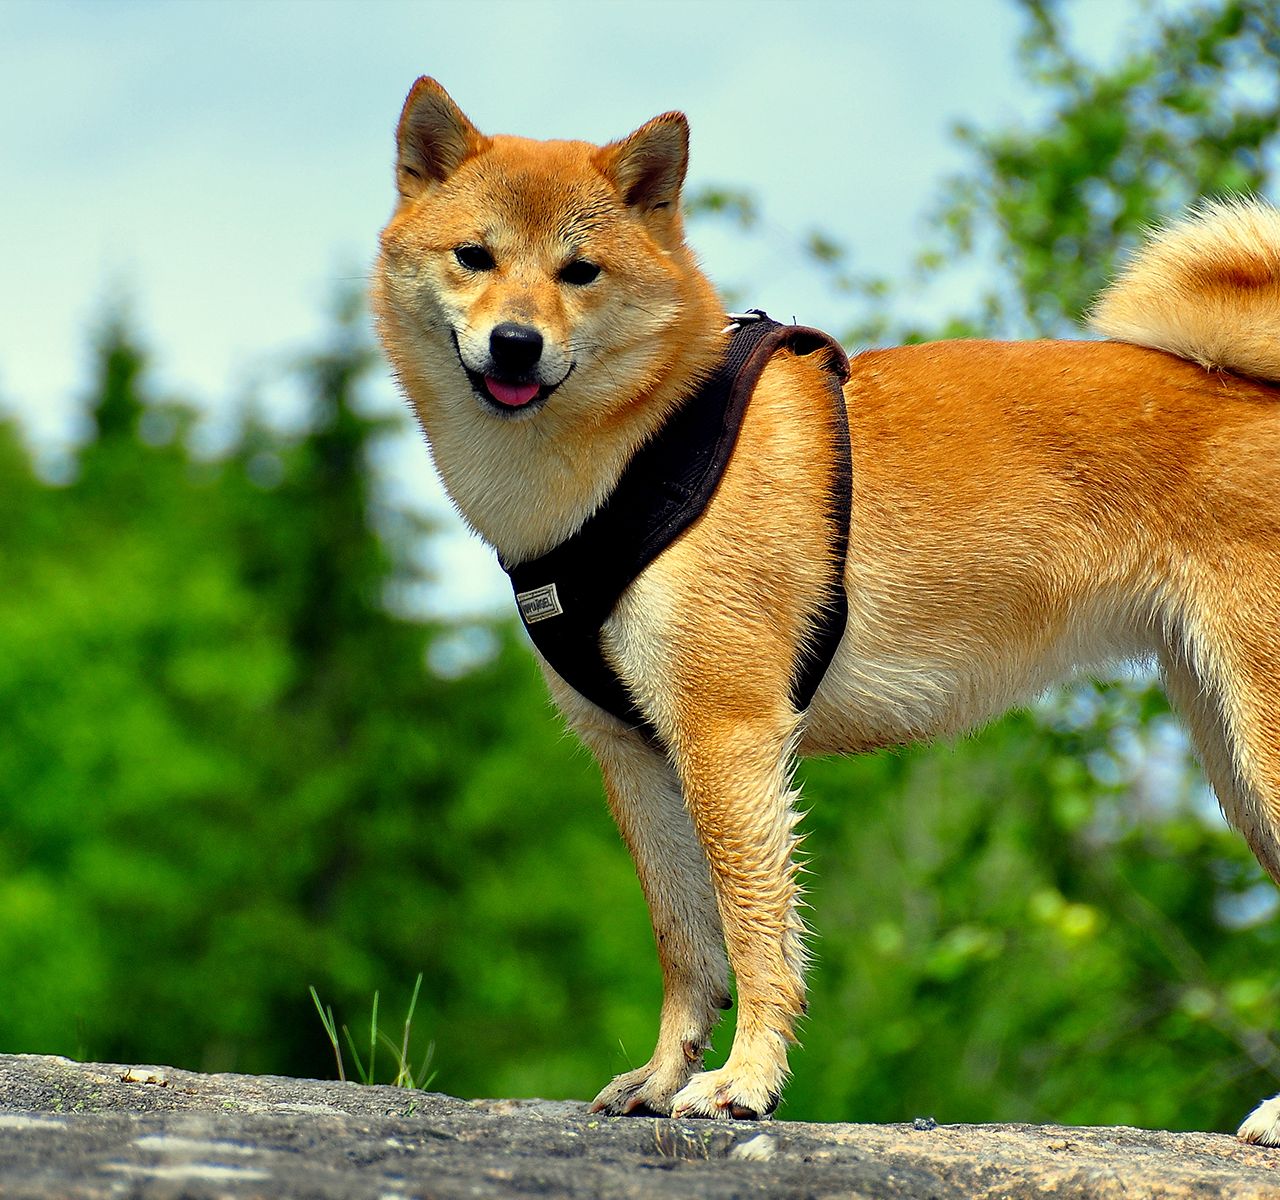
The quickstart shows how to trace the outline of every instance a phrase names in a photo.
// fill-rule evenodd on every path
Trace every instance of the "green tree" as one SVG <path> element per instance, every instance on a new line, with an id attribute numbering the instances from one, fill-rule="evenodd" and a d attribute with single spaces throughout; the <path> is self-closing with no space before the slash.
<path id="1" fill-rule="evenodd" d="M 1280 12 L 1272 0 L 1219 0 L 1194 4 L 1161 20 L 1145 5 L 1135 16 L 1140 29 L 1135 47 L 1115 64 L 1097 68 L 1074 50 L 1064 32 L 1061 0 L 1021 0 L 1028 27 L 1020 59 L 1046 115 L 1024 126 L 991 131 L 962 126 L 958 134 L 970 152 L 972 166 L 947 184 L 936 219 L 945 242 L 924 264 L 930 270 L 974 252 L 992 257 L 1000 280 L 982 299 L 975 326 L 986 334 L 1069 336 L 1076 330 L 1092 302 L 1145 231 L 1203 199 L 1260 192 L 1268 185 L 1280 128 L 1280 92 L 1274 67 L 1280 52 Z"/>
<path id="2" fill-rule="evenodd" d="M 796 238 L 798 248 L 831 288 L 830 327 L 850 346 L 957 337 L 1079 336 L 1081 317 L 1144 232 L 1204 198 L 1265 191 L 1272 181 L 1280 142 L 1280 88 L 1274 66 L 1280 53 L 1280 11 L 1272 0 L 1202 0 L 1167 13 L 1145 1 L 1131 7 L 1131 39 L 1115 60 L 1099 67 L 1073 46 L 1067 32 L 1071 7 L 1060 0 L 1014 0 L 1026 23 L 1017 58 L 1028 89 L 1028 120 L 992 130 L 962 123 L 954 132 L 969 156 L 966 168 L 942 182 L 930 208 L 921 251 L 908 277 L 891 279 L 859 271 L 855 251 L 819 228 Z M 745 234 L 760 233 L 760 203 L 741 187 L 713 186 L 690 198 L 694 218 L 730 221 Z M 969 279 L 977 263 L 989 281 L 966 309 L 924 322 L 912 314 L 933 288 L 961 269 Z"/>
<path id="3" fill-rule="evenodd" d="M 377 988 L 389 1002 L 405 999 L 419 970 L 425 973 L 416 1054 L 437 1029 L 448 1039 L 437 1058 L 454 1090 L 483 1090 L 496 1073 L 506 1091 L 579 1077 L 530 1069 L 519 1049 L 551 1041 L 548 1028 L 590 1028 L 603 1006 L 586 984 L 616 969 L 612 933 L 569 917 L 623 894 L 630 869 L 621 853 L 595 855 L 597 837 L 613 843 L 588 765 L 558 734 L 540 678 L 509 625 L 479 632 L 493 652 L 462 681 L 429 670 L 432 654 L 478 631 L 448 627 L 391 602 L 418 589 L 422 520 L 377 498 L 368 458 L 389 422 L 366 415 L 357 395 L 372 358 L 355 309 L 347 307 L 325 348 L 299 365 L 312 407 L 305 431 L 292 437 L 247 418 L 220 458 L 204 460 L 191 450 L 192 410 L 149 395 L 145 357 L 123 323 L 109 322 L 98 340 L 90 436 L 65 487 L 41 483 L 9 426 L 0 430 L 8 518 L 0 535 L 0 712 L 7 735 L 0 744 L 0 1046 L 16 1049 L 314 1074 L 332 1065 L 306 989 L 312 983 L 354 1023 Z M 643 913 L 636 903 L 631 924 L 644 937 Z"/>

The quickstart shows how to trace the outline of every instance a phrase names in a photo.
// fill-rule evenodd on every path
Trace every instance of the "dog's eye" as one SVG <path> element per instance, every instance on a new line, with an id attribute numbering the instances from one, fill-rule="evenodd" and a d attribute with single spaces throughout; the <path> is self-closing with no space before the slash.
<path id="1" fill-rule="evenodd" d="M 492 256 L 483 246 L 472 244 L 466 244 L 456 248 L 454 252 L 456 259 L 461 266 L 468 270 L 475 272 L 491 271 L 495 266 L 495 262 Z"/>
<path id="2" fill-rule="evenodd" d="M 561 269 L 559 276 L 563 282 L 576 286 L 584 286 L 591 283 L 599 276 L 601 269 L 599 265 L 584 259 L 579 259 L 570 262 Z"/>

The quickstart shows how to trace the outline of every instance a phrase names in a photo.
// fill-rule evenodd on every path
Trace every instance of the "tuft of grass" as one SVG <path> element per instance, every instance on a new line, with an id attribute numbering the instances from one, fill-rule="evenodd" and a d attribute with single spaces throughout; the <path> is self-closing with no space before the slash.
<path id="1" fill-rule="evenodd" d="M 379 1044 L 388 1048 L 394 1060 L 395 1072 L 389 1081 L 392 1086 L 423 1091 L 434 1081 L 437 1072 L 427 1073 L 435 1051 L 434 1042 L 429 1043 L 423 1061 L 416 1072 L 413 1068 L 409 1055 L 413 1019 L 424 974 L 418 974 L 402 1028 L 398 1044 L 380 1029 L 378 1020 L 380 993 L 375 991 L 372 1002 L 367 1059 L 362 1057 L 349 1027 L 337 1024 L 332 1007 L 323 1004 L 314 986 L 308 989 L 334 1053 L 339 1081 L 348 1082 L 343 1043 L 344 1039 L 355 1070 L 355 1078 L 364 1085 L 376 1083 L 376 1061 Z"/>

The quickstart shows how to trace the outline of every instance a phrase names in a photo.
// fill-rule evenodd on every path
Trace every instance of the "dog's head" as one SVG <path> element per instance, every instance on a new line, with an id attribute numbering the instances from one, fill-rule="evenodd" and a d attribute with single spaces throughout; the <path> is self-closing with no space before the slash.
<path id="1" fill-rule="evenodd" d="M 601 147 L 574 141 L 542 142 L 480 133 L 435 80 L 423 76 L 409 92 L 397 129 L 396 181 L 400 200 L 382 236 L 372 294 L 383 340 L 407 390 L 429 425 L 424 407 L 469 405 L 496 421 L 528 420 L 549 406 L 575 420 L 602 418 L 653 384 L 654 375 L 679 356 L 691 309 L 705 306 L 706 287 L 684 245 L 679 201 L 688 155 L 688 125 L 682 113 L 664 113 L 622 140 Z"/>

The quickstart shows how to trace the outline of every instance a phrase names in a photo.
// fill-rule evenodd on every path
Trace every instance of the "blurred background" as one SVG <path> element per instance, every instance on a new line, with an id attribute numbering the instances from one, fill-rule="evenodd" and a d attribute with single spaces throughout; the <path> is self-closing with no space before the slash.
<path id="1" fill-rule="evenodd" d="M 1259 191 L 1275 200 L 1280 22 L 1274 0 L 775 3 L 140 3 L 8 2 L 0 6 L 0 229 L 0 1050 L 329 1078 L 337 1068 L 310 987 L 367 1048 L 376 992 L 380 1026 L 395 1042 L 420 973 L 408 1056 L 418 1077 L 457 1095 L 591 1096 L 614 1073 L 646 1061 L 656 1030 L 659 977 L 639 886 L 604 808 L 595 768 L 552 713 L 494 565 L 451 516 L 372 342 L 362 292 L 377 229 L 391 209 L 391 129 L 412 78 L 434 73 L 483 130 L 607 140 L 674 106 L 691 115 L 690 235 L 728 299 L 828 328 L 856 348 L 924 337 L 1080 335 L 1079 316 L 1144 227 L 1204 196 Z M 1062 1121 L 1226 1130 L 1280 1082 L 1277 893 L 1218 813 L 1151 675 L 1142 670 L 1061 690 L 968 740 L 802 766 L 816 959 L 809 1019 L 781 1116 L 823 1120 Z"/>

